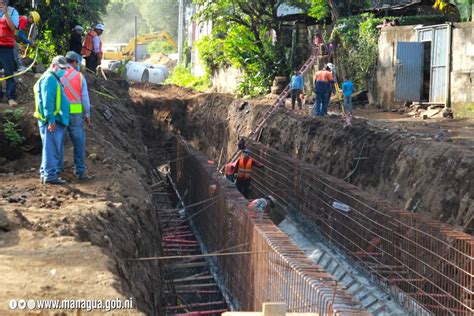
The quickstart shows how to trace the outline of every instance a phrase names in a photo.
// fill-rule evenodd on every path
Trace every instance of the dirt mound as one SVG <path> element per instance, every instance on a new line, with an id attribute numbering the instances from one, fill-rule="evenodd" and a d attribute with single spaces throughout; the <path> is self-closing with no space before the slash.
<path id="1" fill-rule="evenodd" d="M 88 172 L 94 179 L 81 182 L 75 179 L 73 172 L 72 146 L 68 139 L 65 149 L 65 171 L 61 177 L 70 183 L 61 187 L 40 185 L 38 170 L 41 158 L 38 150 L 40 142 L 36 122 L 32 115 L 34 104 L 28 85 L 34 82 L 34 77 L 28 75 L 23 82 L 30 82 L 20 89 L 25 96 L 19 107 L 23 112 L 18 122 L 26 142 L 14 151 L 10 147 L 4 149 L 3 144 L 8 143 L 4 134 L 0 133 L 0 229 L 0 270 L 4 283 L 0 292 L 0 314 L 7 314 L 8 300 L 15 297 L 59 299 L 110 299 L 135 297 L 134 306 L 145 311 L 152 311 L 143 292 L 144 288 L 154 289 L 154 302 L 159 301 L 160 292 L 155 283 L 128 286 L 137 282 L 132 280 L 137 274 L 145 275 L 149 272 L 159 278 L 160 272 L 157 266 L 115 266 L 114 252 L 108 251 L 109 256 L 105 256 L 100 249 L 87 242 L 89 237 L 96 244 L 107 247 L 110 243 L 124 257 L 134 257 L 135 244 L 116 240 L 112 231 L 105 236 L 101 225 L 109 225 L 108 229 L 113 231 L 113 224 L 103 220 L 116 218 L 107 214 L 117 214 L 126 220 L 130 214 L 147 217 L 146 213 L 154 208 L 151 194 L 147 189 L 147 178 L 148 158 L 141 131 L 142 120 L 135 110 L 134 105 L 128 94 L 128 84 L 120 80 L 108 81 L 86 74 L 90 93 L 92 109 L 91 118 L 92 124 L 86 127 L 86 152 Z M 12 118 L 14 109 L 2 104 L 0 123 Z M 158 254 L 162 251 L 153 244 L 149 251 Z M 106 244 L 97 241 L 101 238 L 108 238 Z M 89 228 L 88 234 L 84 234 L 84 224 Z M 125 241 L 135 239 L 129 236 L 123 236 Z M 94 227 L 103 231 L 94 232 Z M 132 310 L 125 314 L 135 314 Z"/>

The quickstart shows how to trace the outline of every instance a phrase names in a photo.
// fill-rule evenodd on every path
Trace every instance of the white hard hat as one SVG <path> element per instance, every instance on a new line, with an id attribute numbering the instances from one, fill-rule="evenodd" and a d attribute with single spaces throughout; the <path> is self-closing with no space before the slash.
<path id="1" fill-rule="evenodd" d="M 80 25 L 76 25 L 73 29 L 75 31 L 83 31 L 83 29 Z"/>
<path id="2" fill-rule="evenodd" d="M 275 206 L 277 202 L 277 201 L 273 196 L 269 195 L 268 198 L 272 202 L 273 206 Z"/>
<path id="3" fill-rule="evenodd" d="M 100 23 L 96 25 L 95 28 L 96 29 L 100 30 L 105 31 L 105 25 Z"/>

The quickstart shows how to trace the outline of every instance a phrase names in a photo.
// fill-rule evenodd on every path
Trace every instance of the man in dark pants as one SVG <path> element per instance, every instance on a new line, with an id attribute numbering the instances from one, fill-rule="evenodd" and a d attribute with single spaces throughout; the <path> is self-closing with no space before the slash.
<path id="1" fill-rule="evenodd" d="M 299 71 L 298 69 L 294 69 L 294 74 L 291 79 L 291 94 L 292 106 L 292 110 L 295 110 L 295 104 L 297 99 L 299 110 L 302 110 L 302 102 L 301 95 L 303 91 L 304 87 L 304 80 L 302 75 Z"/>
<path id="2" fill-rule="evenodd" d="M 19 15 L 16 9 L 8 6 L 8 0 L 0 0 L 0 65 L 4 70 L 4 76 L 8 77 L 14 74 L 16 63 L 14 55 L 15 39 L 15 33 L 19 23 Z M 16 97 L 16 83 L 14 78 L 10 78 L 6 80 L 6 95 L 10 106 L 17 106 Z M 3 99 L 4 94 L 0 86 L 0 99 Z"/>
<path id="3" fill-rule="evenodd" d="M 245 199 L 249 197 L 250 190 L 252 169 L 254 165 L 259 168 L 263 168 L 263 164 L 260 163 L 250 158 L 250 150 L 244 149 L 241 157 L 237 163 L 234 170 L 234 174 L 237 174 L 236 186 L 240 193 L 244 195 Z"/>
<path id="4" fill-rule="evenodd" d="M 102 57 L 102 43 L 100 37 L 105 29 L 105 26 L 100 23 L 95 26 L 94 30 L 92 30 L 85 36 L 84 45 L 82 49 L 82 55 L 84 55 L 86 60 L 86 66 L 90 71 L 96 72 L 97 66 L 101 65 Z"/>

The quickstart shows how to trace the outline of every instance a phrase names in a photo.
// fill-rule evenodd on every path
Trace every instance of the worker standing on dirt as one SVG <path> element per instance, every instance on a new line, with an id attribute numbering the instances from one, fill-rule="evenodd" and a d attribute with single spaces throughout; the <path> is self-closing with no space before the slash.
<path id="1" fill-rule="evenodd" d="M 85 157 L 85 139 L 84 122 L 90 125 L 90 102 L 86 79 L 78 70 L 80 60 L 80 56 L 73 51 L 69 51 L 65 56 L 68 66 L 65 75 L 60 79 L 64 87 L 65 93 L 70 103 L 70 123 L 67 129 L 67 132 L 73 144 L 74 150 L 74 173 L 77 178 L 81 180 L 89 179 L 86 172 Z M 64 160 L 61 159 L 59 165 L 60 171 L 64 170 Z M 64 158 L 63 153 L 60 158 Z"/>
<path id="2" fill-rule="evenodd" d="M 100 23 L 95 26 L 95 28 L 88 33 L 85 37 L 84 45 L 83 45 L 81 53 L 85 56 L 86 62 L 86 67 L 95 73 L 97 68 L 101 64 L 102 58 L 102 43 L 100 37 L 105 29 L 105 25 Z"/>
<path id="3" fill-rule="evenodd" d="M 81 53 L 82 49 L 83 37 L 83 29 L 80 25 L 76 25 L 73 29 L 69 40 L 69 51 L 72 51 L 78 54 L 81 58 L 79 62 L 79 66 L 80 66 L 82 59 Z"/>
<path id="4" fill-rule="evenodd" d="M 303 91 L 304 87 L 304 79 L 302 75 L 298 69 L 294 69 L 294 74 L 291 78 L 291 84 L 290 82 L 291 88 L 292 109 L 294 112 L 295 108 L 295 103 L 297 99 L 298 102 L 299 109 L 301 112 L 302 108 L 302 102 L 301 95 Z"/>
<path id="5" fill-rule="evenodd" d="M 334 80 L 331 72 L 329 67 L 327 65 L 324 70 L 318 71 L 315 76 L 315 86 L 316 100 L 312 112 L 312 116 L 325 116 L 327 113 L 328 106 L 331 94 L 334 89 L 333 84 Z"/>
<path id="6" fill-rule="evenodd" d="M 44 73 L 34 86 L 35 104 L 35 108 L 34 117 L 38 119 L 39 129 L 42 142 L 42 160 L 40 170 L 41 183 L 50 184 L 65 184 L 66 182 L 59 178 L 59 170 L 58 166 L 63 154 L 64 138 L 67 126 L 69 125 L 70 105 L 60 80 L 66 73 L 67 64 L 66 59 L 62 56 L 56 56 L 53 60 L 49 70 Z"/>
<path id="7" fill-rule="evenodd" d="M 244 195 L 247 199 L 250 192 L 250 188 L 252 176 L 252 169 L 254 165 L 261 169 L 264 165 L 250 158 L 250 149 L 244 149 L 241 157 L 237 163 L 234 170 L 234 174 L 237 174 L 236 186 L 240 193 Z"/>
<path id="8" fill-rule="evenodd" d="M 257 218 L 259 219 L 263 219 L 264 212 L 274 207 L 276 203 L 276 199 L 271 196 L 270 196 L 262 198 L 253 200 L 248 204 L 248 210 L 252 210 L 257 212 Z"/>
<path id="9" fill-rule="evenodd" d="M 20 16 L 19 19 L 18 31 L 16 32 L 16 36 L 19 41 L 32 47 L 36 46 L 35 45 L 34 41 L 28 38 L 24 31 L 27 27 L 28 24 L 39 24 L 41 18 L 39 13 L 35 11 L 31 11 L 28 16 Z M 21 59 L 19 55 L 19 48 L 18 43 L 16 43 L 14 51 L 15 56 L 15 60 L 18 66 L 18 71 L 24 71 L 25 67 L 22 64 Z"/>
<path id="10" fill-rule="evenodd" d="M 16 67 L 16 63 L 14 55 L 14 48 L 16 43 L 15 38 L 15 33 L 19 23 L 19 15 L 16 9 L 8 6 L 9 0 L 0 0 L 0 65 L 4 70 L 4 76 L 9 77 L 6 81 L 6 95 L 10 106 L 17 106 L 16 97 L 16 83 L 15 78 L 11 77 L 14 73 Z M 4 94 L 0 85 L 0 100 L 3 99 Z"/>

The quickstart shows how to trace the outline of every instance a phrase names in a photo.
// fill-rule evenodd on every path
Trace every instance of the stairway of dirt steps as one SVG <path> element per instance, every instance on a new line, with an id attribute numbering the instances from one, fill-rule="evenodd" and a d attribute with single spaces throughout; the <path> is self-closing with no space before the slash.
<path id="1" fill-rule="evenodd" d="M 154 167 L 151 173 L 153 193 L 159 214 L 162 237 L 163 256 L 168 257 L 172 256 L 177 258 L 164 261 L 164 267 L 163 276 L 166 282 L 165 287 L 166 315 L 187 316 L 216 316 L 228 310 L 226 303 L 210 271 L 205 258 L 200 257 L 192 258 L 188 257 L 202 254 L 198 241 L 194 235 L 188 221 L 178 209 L 180 204 L 173 206 L 170 201 L 173 194 L 167 179 L 159 170 L 168 160 L 163 151 L 153 155 L 153 146 L 150 157 Z"/>

